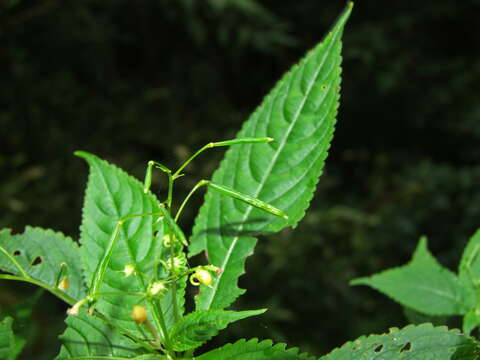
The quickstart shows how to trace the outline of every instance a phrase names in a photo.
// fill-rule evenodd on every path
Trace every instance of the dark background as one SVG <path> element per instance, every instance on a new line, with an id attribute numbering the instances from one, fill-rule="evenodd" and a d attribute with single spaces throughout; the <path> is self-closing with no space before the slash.
<path id="1" fill-rule="evenodd" d="M 247 273 L 239 282 L 248 292 L 237 302 L 236 309 L 270 308 L 264 316 L 234 324 L 217 343 L 243 337 L 261 337 L 284 341 L 318 356 L 360 335 L 407 324 L 401 307 L 370 289 L 348 287 L 348 280 L 407 262 L 421 234 L 428 235 L 430 248 L 443 264 L 454 269 L 467 240 L 480 223 L 480 143 L 480 35 L 480 0 L 358 1 L 345 31 L 342 95 L 338 124 L 326 169 L 309 212 L 299 227 L 259 241 L 255 256 L 248 259 Z M 57 229 L 77 238 L 87 169 L 85 163 L 71 154 L 78 149 L 91 151 L 143 179 L 146 162 L 153 159 L 173 167 L 206 142 L 231 138 L 279 77 L 321 39 L 344 6 L 344 1 L 284 0 L 0 0 L 0 225 L 21 232 L 26 224 Z M 62 332 L 65 306 L 46 293 L 34 308 L 32 344 L 24 353 L 24 359 L 52 359 L 58 351 L 57 335 Z M 177 200 L 200 179 L 210 177 L 224 151 L 215 149 L 188 168 L 189 177 L 178 181 Z M 24 285 L 1 282 L 0 304 L 4 310 L 30 296 L 34 289 Z M 188 232 L 202 198 L 198 195 L 183 220 Z M 153 188 L 162 193 L 166 185 L 160 174 L 155 174 Z"/>

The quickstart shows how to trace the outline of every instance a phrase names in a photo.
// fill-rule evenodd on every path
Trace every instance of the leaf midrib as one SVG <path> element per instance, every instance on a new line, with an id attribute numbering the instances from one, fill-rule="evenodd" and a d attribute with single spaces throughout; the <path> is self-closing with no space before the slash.
<path id="1" fill-rule="evenodd" d="M 288 138 L 293 128 L 297 122 L 301 113 L 313 87 L 328 56 L 331 49 L 336 42 L 336 39 L 340 31 L 337 31 L 332 38 L 330 44 L 323 57 L 307 89 L 299 107 L 293 118 L 293 119 L 279 145 L 262 179 L 252 197 L 257 197 L 262 190 L 268 177 L 285 145 Z M 222 272 L 217 278 L 212 287 L 213 289 L 209 294 L 207 300 L 207 305 L 206 309 L 209 309 L 217 292 L 218 286 L 223 277 L 224 272 Z M 220 268 L 224 269 L 229 260 L 239 238 L 239 236 L 235 236 L 232 240 Z M 253 208 L 252 206 L 248 206 L 240 222 L 239 231 L 243 230 L 243 225 L 250 214 Z M 291 74 L 293 78 L 293 73 L 291 73 Z"/>
<path id="2" fill-rule="evenodd" d="M 462 301 L 458 299 L 453 295 L 447 292 L 431 287 L 424 285 L 416 285 L 415 287 L 418 289 L 430 292 L 446 300 L 448 300 L 460 306 L 460 307 L 464 307 Z"/>

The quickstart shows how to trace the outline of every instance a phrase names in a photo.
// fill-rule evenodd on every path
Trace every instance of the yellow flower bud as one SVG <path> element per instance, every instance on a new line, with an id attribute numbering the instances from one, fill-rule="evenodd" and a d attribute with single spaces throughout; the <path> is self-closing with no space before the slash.
<path id="1" fill-rule="evenodd" d="M 64 291 L 68 290 L 70 286 L 69 281 L 65 276 L 59 283 L 57 287 L 59 289 L 63 291 Z"/>
<path id="2" fill-rule="evenodd" d="M 131 318 L 138 324 L 141 324 L 147 321 L 148 315 L 145 307 L 137 305 L 138 306 L 134 306 L 131 314 Z"/>

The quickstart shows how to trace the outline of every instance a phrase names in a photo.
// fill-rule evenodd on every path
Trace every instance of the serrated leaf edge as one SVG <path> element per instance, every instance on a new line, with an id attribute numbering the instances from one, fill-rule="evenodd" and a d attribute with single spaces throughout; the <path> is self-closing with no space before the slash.
<path id="1" fill-rule="evenodd" d="M 341 37 L 346 22 L 353 6 L 353 2 L 349 2 L 346 8 L 335 23 L 333 27 L 316 47 L 309 51 L 299 63 L 294 65 L 288 72 L 284 74 L 274 87 L 262 101 L 249 118 L 252 119 L 260 111 L 263 104 L 268 103 L 271 98 L 275 96 L 282 85 L 292 77 L 295 72 L 311 59 L 310 58 L 324 46 L 327 39 L 331 36 L 331 46 L 335 45 L 337 37 Z M 326 134 L 328 141 L 323 157 L 317 161 L 325 161 L 328 153 L 335 128 L 337 114 L 339 105 L 338 100 L 341 81 L 341 63 L 342 59 L 341 52 L 343 42 L 339 39 L 338 55 L 339 60 L 338 71 L 338 88 L 333 111 L 333 120 L 330 132 Z M 321 169 L 316 179 L 307 185 L 309 187 L 308 195 L 305 199 L 306 205 L 297 217 L 291 217 L 287 220 L 288 226 L 295 227 L 304 216 L 314 195 L 314 190 L 324 169 Z M 204 197 L 204 202 L 199 211 L 199 215 L 208 206 L 209 199 L 213 196 L 209 190 Z M 243 262 L 237 281 L 237 288 L 240 296 L 247 290 L 238 287 L 238 280 L 245 272 L 245 262 Z M 292 128 L 298 119 L 298 114 L 292 121 L 285 134 L 284 138 L 288 138 Z M 196 234 L 201 226 L 199 222 L 199 216 L 197 215 L 193 229 L 192 234 Z M 230 148 L 227 151 L 223 159 L 220 163 L 219 168 L 224 164 L 228 156 L 234 149 Z M 319 73 L 321 65 L 317 72 L 312 78 L 314 79 L 308 89 L 305 93 L 309 93 Z M 246 220 L 253 208 L 250 205 L 245 212 L 242 222 Z M 191 257 L 205 250 L 206 244 L 204 239 L 201 250 L 188 255 Z M 219 268 L 223 268 L 228 261 L 231 250 L 229 250 L 223 262 Z M 240 236 L 236 236 L 228 248 L 233 249 Z M 212 286 L 216 289 L 223 274 L 220 274 Z M 243 124 L 239 133 L 242 133 L 249 125 L 249 120 Z M 260 190 L 264 184 L 260 184 L 257 189 L 256 193 L 251 196 L 257 197 Z M 215 291 L 208 302 L 209 306 L 206 308 L 209 309 L 215 295 Z M 276 158 L 283 148 L 283 145 L 276 150 Z M 253 254 L 253 250 L 245 257 L 246 259 Z M 336 28 L 339 29 L 334 33 L 331 31 Z M 304 103 L 303 101 L 299 108 L 303 108 Z M 307 95 L 303 96 L 306 100 Z"/>
<path id="2" fill-rule="evenodd" d="M 450 329 L 446 326 L 435 326 L 430 323 L 426 323 L 418 325 L 411 324 L 401 328 L 394 327 L 390 328 L 388 332 L 378 334 L 374 333 L 368 335 L 364 335 L 354 340 L 348 341 L 342 345 L 335 348 L 328 353 L 320 357 L 319 360 L 323 360 L 328 356 L 332 356 L 339 351 L 344 347 L 348 345 L 354 345 L 358 341 L 363 341 L 367 340 L 372 337 L 379 336 L 387 336 L 396 332 L 407 330 L 414 328 L 425 328 L 434 329 L 445 330 L 445 333 L 451 333 L 459 336 L 463 336 L 468 339 L 474 339 L 464 334 L 458 329 Z"/>

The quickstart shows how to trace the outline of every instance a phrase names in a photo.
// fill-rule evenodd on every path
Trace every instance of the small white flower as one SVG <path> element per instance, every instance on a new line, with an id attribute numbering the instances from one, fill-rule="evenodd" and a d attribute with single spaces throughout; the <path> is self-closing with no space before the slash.
<path id="1" fill-rule="evenodd" d="M 80 310 L 81 307 L 83 303 L 81 302 L 77 302 L 74 306 L 68 309 L 67 310 L 67 314 L 70 315 L 75 316 L 79 314 Z"/>
<path id="2" fill-rule="evenodd" d="M 166 290 L 166 287 L 163 281 L 159 281 L 152 283 L 148 291 L 149 295 L 154 296 L 160 293 L 165 290 Z"/>
<path id="3" fill-rule="evenodd" d="M 126 277 L 128 277 L 135 273 L 135 267 L 132 265 L 128 264 L 127 266 L 126 264 L 123 271 Z"/>

